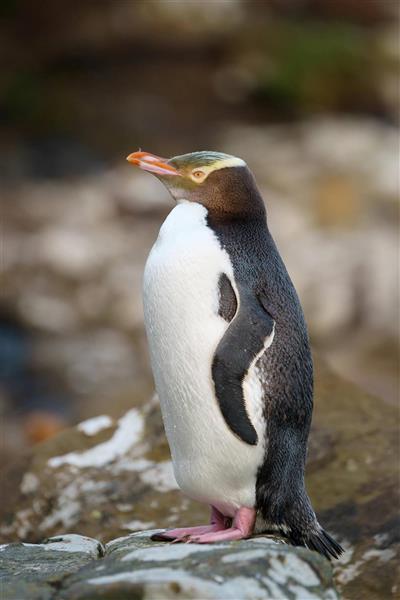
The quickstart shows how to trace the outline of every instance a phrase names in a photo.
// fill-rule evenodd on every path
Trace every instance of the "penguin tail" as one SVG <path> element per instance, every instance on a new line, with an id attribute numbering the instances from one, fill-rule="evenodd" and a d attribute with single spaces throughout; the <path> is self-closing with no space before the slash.
<path id="1" fill-rule="evenodd" d="M 273 435 L 270 435 L 267 457 L 258 472 L 256 486 L 256 505 L 267 527 L 279 531 L 288 542 L 296 546 L 302 546 L 318 552 L 329 560 L 338 559 L 345 550 L 320 526 L 304 485 L 304 470 L 306 450 L 305 441 L 307 436 L 297 427 L 283 426 L 279 414 L 273 424 Z"/>
<path id="2" fill-rule="evenodd" d="M 282 503 L 271 501 L 263 504 L 260 511 L 264 520 L 266 525 L 266 529 L 278 530 L 281 535 L 292 545 L 304 547 L 319 553 L 329 560 L 338 559 L 344 550 L 336 540 L 326 531 L 322 528 L 317 519 L 305 490 L 301 490 L 297 497 L 289 499 Z"/>
<path id="3" fill-rule="evenodd" d="M 344 550 L 336 540 L 322 528 L 320 527 L 315 531 L 306 532 L 301 532 L 291 529 L 285 533 L 289 542 L 297 546 L 302 546 L 315 551 L 323 555 L 329 560 L 338 559 Z"/>

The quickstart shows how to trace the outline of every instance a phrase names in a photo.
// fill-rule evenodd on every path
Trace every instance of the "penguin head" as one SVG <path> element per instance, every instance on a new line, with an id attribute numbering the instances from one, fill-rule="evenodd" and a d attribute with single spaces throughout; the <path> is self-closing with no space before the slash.
<path id="1" fill-rule="evenodd" d="M 209 210 L 228 214 L 236 212 L 245 213 L 254 210 L 255 206 L 260 207 L 260 200 L 253 198 L 254 194 L 259 197 L 256 184 L 253 176 L 244 161 L 240 158 L 225 153 L 210 151 L 199 151 L 177 156 L 167 159 L 145 152 L 139 151 L 129 155 L 127 159 L 130 163 L 154 174 L 162 181 L 177 202 L 186 201 L 196 202 L 203 205 Z M 263 203 L 261 199 L 262 210 L 264 210 Z"/>

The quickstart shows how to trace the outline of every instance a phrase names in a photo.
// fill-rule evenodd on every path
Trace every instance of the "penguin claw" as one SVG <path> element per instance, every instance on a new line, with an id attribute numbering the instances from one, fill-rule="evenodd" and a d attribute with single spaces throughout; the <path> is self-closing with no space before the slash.
<path id="1" fill-rule="evenodd" d="M 171 542 L 172 544 L 179 543 L 188 543 L 189 537 L 189 535 L 186 535 L 181 537 L 177 537 Z"/>
<path id="2" fill-rule="evenodd" d="M 170 542 L 172 543 L 177 540 L 174 538 L 162 533 L 158 533 L 151 535 L 150 538 L 153 541 L 157 541 Z"/>

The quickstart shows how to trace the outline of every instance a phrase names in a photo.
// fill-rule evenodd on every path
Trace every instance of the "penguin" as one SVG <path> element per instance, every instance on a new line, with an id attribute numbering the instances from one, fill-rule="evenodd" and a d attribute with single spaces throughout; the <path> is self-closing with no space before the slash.
<path id="1" fill-rule="evenodd" d="M 344 550 L 319 524 L 306 491 L 304 479 L 307 445 L 313 409 L 313 367 L 307 329 L 299 299 L 268 227 L 265 205 L 251 171 L 243 159 L 219 152 L 199 151 L 166 159 L 140 150 L 126 157 L 130 163 L 154 174 L 168 189 L 176 203 L 162 225 L 145 265 L 143 281 L 143 307 L 152 368 L 177 483 L 186 495 L 211 507 L 211 517 L 209 525 L 171 529 L 156 535 L 154 539 L 182 541 L 202 544 L 247 538 L 256 533 L 277 532 L 294 545 L 304 546 L 329 558 L 337 558 Z"/>

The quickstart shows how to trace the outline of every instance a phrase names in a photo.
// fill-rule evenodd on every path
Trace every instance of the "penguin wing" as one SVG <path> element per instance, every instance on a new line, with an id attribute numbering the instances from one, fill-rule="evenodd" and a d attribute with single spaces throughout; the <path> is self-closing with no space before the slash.
<path id="1" fill-rule="evenodd" d="M 272 340 L 274 329 L 274 321 L 271 315 L 266 309 L 260 297 L 251 289 L 241 284 L 237 289 L 238 299 L 228 277 L 222 273 L 219 282 L 219 289 L 220 297 L 219 314 L 230 323 L 225 333 L 217 346 L 212 363 L 212 375 L 215 387 L 216 396 L 223 416 L 229 428 L 244 442 L 251 445 L 256 445 L 258 440 L 257 433 L 247 413 L 243 389 L 243 381 L 250 367 L 257 359 Z"/>

